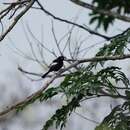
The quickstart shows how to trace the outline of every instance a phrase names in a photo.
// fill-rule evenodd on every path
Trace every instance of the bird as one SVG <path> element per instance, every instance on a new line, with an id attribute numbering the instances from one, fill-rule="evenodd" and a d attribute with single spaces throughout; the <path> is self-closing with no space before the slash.
<path id="1" fill-rule="evenodd" d="M 51 64 L 49 69 L 46 73 L 41 76 L 43 78 L 45 78 L 48 74 L 49 73 L 51 72 L 60 70 L 63 66 L 63 62 L 65 58 L 64 56 L 59 56 L 57 59 L 53 60 L 52 64 Z"/>

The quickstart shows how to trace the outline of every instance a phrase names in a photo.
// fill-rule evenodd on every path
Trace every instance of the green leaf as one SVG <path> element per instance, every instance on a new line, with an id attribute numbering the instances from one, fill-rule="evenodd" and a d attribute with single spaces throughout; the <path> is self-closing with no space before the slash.
<path id="1" fill-rule="evenodd" d="M 128 99 L 130 99 L 130 91 L 126 90 L 125 93 Z"/>
<path id="2" fill-rule="evenodd" d="M 73 110 L 80 106 L 80 100 L 85 96 L 82 94 L 78 94 L 76 98 L 75 96 L 67 105 L 63 105 L 62 108 L 61 108 L 57 110 L 56 111 L 54 115 L 46 122 L 42 130 L 48 130 L 50 126 L 51 126 L 55 123 L 56 128 L 60 127 L 61 130 L 64 126 L 65 128 L 65 125 L 67 121 L 68 116 L 72 113 Z"/>

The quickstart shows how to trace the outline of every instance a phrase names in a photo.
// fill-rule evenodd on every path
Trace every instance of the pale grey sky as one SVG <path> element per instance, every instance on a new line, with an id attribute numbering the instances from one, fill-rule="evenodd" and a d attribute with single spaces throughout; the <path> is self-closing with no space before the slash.
<path id="1" fill-rule="evenodd" d="M 45 70 L 41 68 L 36 64 L 20 56 L 15 53 L 13 48 L 14 46 L 18 48 L 28 55 L 31 54 L 30 48 L 27 39 L 26 35 L 24 31 L 23 27 L 24 25 L 26 29 L 26 25 L 28 24 L 35 36 L 39 39 L 44 38 L 45 46 L 51 49 L 56 49 L 56 47 L 52 36 L 51 29 L 51 20 L 53 20 L 55 27 L 56 34 L 58 38 L 62 36 L 68 29 L 68 25 L 65 23 L 61 23 L 58 21 L 54 20 L 49 16 L 40 11 L 34 10 L 30 10 L 18 23 L 5 39 L 1 42 L 0 47 L 0 65 L 1 63 L 0 70 L 0 87 L 1 93 L 5 93 L 1 97 L 0 105 L 3 109 L 10 101 L 22 99 L 24 95 L 24 97 L 37 90 L 42 86 L 42 82 L 31 82 L 17 70 L 17 66 L 20 65 L 24 68 L 30 71 L 36 72 L 45 71 Z M 37 130 L 41 128 L 45 119 L 47 119 L 48 115 L 52 115 L 52 106 L 55 110 L 58 104 L 50 106 L 44 102 L 43 105 L 38 105 L 38 106 L 34 104 L 33 107 L 30 107 L 17 117 L 17 116 L 12 119 L 7 119 L 7 124 L 0 126 L 0 130 L 5 130 L 1 127 L 6 127 L 11 128 L 8 130 Z M 66 19 L 73 20 L 78 14 L 79 16 L 77 23 L 81 24 L 85 24 L 93 29 L 94 29 L 94 25 L 89 26 L 89 19 L 88 15 L 89 11 L 80 7 L 75 5 L 68 0 L 41 0 L 45 8 L 56 16 Z M 96 112 L 92 109 L 95 101 L 91 101 L 84 106 L 81 111 L 91 113 L 85 116 L 92 118 L 96 113 L 97 115 L 95 119 L 100 122 L 103 117 L 103 115 L 109 112 L 110 108 L 108 104 L 109 99 L 105 99 L 106 104 L 104 106 L 104 102 L 101 103 L 102 109 L 95 113 Z M 71 116 L 71 120 L 66 129 L 69 128 L 71 123 L 75 125 L 71 126 L 74 130 L 78 130 L 80 129 L 85 130 L 87 129 L 92 130 L 95 126 L 95 124 L 80 118 L 74 114 Z M 89 33 L 79 29 L 75 29 L 73 40 L 77 37 L 84 37 L 82 38 L 88 37 L 84 46 L 85 47 L 89 46 L 95 43 L 103 42 L 105 40 L 90 35 Z M 99 32 L 105 35 L 109 35 L 111 36 L 116 34 L 127 28 L 129 24 L 116 20 L 116 22 L 109 30 L 107 34 L 101 28 Z M 87 52 L 87 57 L 93 56 L 98 49 L 94 48 Z M 51 54 L 45 53 L 46 58 L 49 63 L 54 57 L 51 56 Z M 0 7 L 3 7 L 2 3 L 4 0 L 0 1 Z M 124 66 L 125 62 L 120 63 L 120 65 Z M 59 101 L 58 106 L 63 102 Z M 42 114 L 37 111 L 43 111 Z M 34 39 L 30 39 L 34 42 L 35 44 Z M 10 38 L 13 42 L 11 44 Z M 101 43 L 98 47 L 103 45 Z M 14 98 L 13 95 L 17 95 Z M 32 113 L 29 116 L 28 113 Z M 8 2 L 10 0 L 6 0 Z M 90 1 L 91 0 L 85 0 Z M 43 35 L 42 33 L 43 30 Z"/>

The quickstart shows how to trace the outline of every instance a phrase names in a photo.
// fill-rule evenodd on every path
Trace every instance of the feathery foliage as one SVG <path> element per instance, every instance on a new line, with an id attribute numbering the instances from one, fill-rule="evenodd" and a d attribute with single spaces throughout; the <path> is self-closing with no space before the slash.
<path id="1" fill-rule="evenodd" d="M 43 129 L 44 130 L 46 130 L 55 123 L 56 128 L 59 127 L 62 129 L 65 125 L 67 120 L 68 115 L 70 115 L 76 108 L 77 107 L 81 106 L 79 105 L 82 100 L 80 99 L 85 99 L 94 97 L 94 96 L 98 97 L 103 96 L 107 93 L 107 95 L 105 96 L 118 97 L 120 96 L 120 94 L 116 88 L 115 83 L 116 85 L 120 82 L 122 82 L 124 84 L 124 88 L 128 89 L 129 81 L 125 75 L 121 70 L 120 72 L 120 68 L 112 66 L 113 67 L 108 67 L 104 69 L 102 69 L 96 73 L 94 73 L 90 71 L 86 71 L 86 69 L 85 68 L 78 71 L 72 74 L 67 75 L 64 80 L 59 86 L 56 92 L 56 89 L 49 89 L 45 92 L 49 92 L 47 94 L 43 93 L 46 95 L 50 93 L 50 97 L 49 95 L 43 98 L 45 99 L 49 98 L 55 95 L 54 93 L 58 93 L 61 92 L 66 96 L 67 100 L 67 105 L 63 105 L 62 108 L 58 109 L 54 115 L 47 121 Z M 129 98 L 126 96 L 124 96 L 125 99 Z M 115 82 L 113 84 L 111 81 L 111 80 Z M 59 88 L 61 89 L 59 92 Z"/>
<path id="2" fill-rule="evenodd" d="M 130 128 L 130 113 L 129 115 L 130 108 L 129 110 L 130 106 L 130 102 L 128 101 L 127 101 L 122 105 L 118 105 L 114 108 L 112 110 L 110 114 L 104 118 L 104 119 L 100 125 L 95 128 L 95 130 L 104 130 L 105 127 L 105 130 L 129 130 Z"/>
<path id="3" fill-rule="evenodd" d="M 129 44 L 130 38 L 130 30 L 128 29 L 123 35 L 119 35 L 111 40 L 109 44 L 105 44 L 103 47 L 101 47 L 99 51 L 96 55 L 97 56 L 110 56 L 119 55 L 123 55 L 126 49 L 127 49 L 127 45 Z M 99 65 L 103 66 L 105 62 L 103 61 L 99 62 L 93 62 L 88 65 L 88 70 L 91 70 L 92 68 L 97 66 L 97 64 L 101 64 Z"/>
<path id="4" fill-rule="evenodd" d="M 93 5 L 96 5 L 97 9 L 101 9 L 110 11 L 114 10 L 116 12 L 120 14 L 129 14 L 130 12 L 130 1 L 128 0 L 93 0 Z M 110 24 L 114 24 L 113 23 L 115 19 L 115 18 L 111 16 L 107 16 L 103 14 L 101 14 L 95 11 L 92 11 L 91 15 L 90 13 L 91 18 L 90 23 L 91 24 L 95 22 L 97 22 L 97 27 L 95 28 L 98 28 L 102 26 L 103 26 L 105 31 L 107 31 L 108 28 Z"/>

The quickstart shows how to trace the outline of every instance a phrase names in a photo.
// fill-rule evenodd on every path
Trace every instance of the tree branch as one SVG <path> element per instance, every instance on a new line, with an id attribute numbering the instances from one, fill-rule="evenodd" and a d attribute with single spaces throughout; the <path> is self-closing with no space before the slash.
<path id="1" fill-rule="evenodd" d="M 41 76 L 42 78 L 43 73 L 36 73 L 27 71 L 20 67 L 18 67 L 18 70 L 23 73 L 26 74 L 36 76 L 41 78 L 41 80 L 42 80 Z M 61 74 L 63 75 L 60 75 L 56 78 L 64 77 L 68 74 Z M 48 75 L 47 74 L 46 79 L 47 77 L 50 78 L 54 75 Z M 36 81 L 37 81 L 37 80 L 36 79 Z"/>
<path id="2" fill-rule="evenodd" d="M 121 33 L 111 37 L 111 39 L 121 36 L 128 32 L 130 29 L 130 28 L 128 28 Z"/>
<path id="3" fill-rule="evenodd" d="M 45 84 L 44 84 L 42 88 L 36 92 L 32 94 L 22 101 L 17 103 L 14 105 L 13 105 L 10 107 L 5 108 L 5 110 L 1 112 L 0 111 L 0 116 L 3 116 L 8 113 L 12 111 L 17 109 L 19 107 L 29 102 L 36 97 L 38 97 L 41 93 L 42 95 L 43 90 L 44 92 L 45 90 L 56 78 L 60 73 L 58 73 L 58 74 L 54 76 Z"/>
<path id="4" fill-rule="evenodd" d="M 42 5 L 38 0 L 36 0 L 36 1 L 40 8 L 43 12 L 57 20 L 61 21 L 62 22 L 70 24 L 80 28 L 90 33 L 91 34 L 93 34 L 103 38 L 107 40 L 108 40 L 112 39 L 109 37 L 94 31 L 89 29 L 90 28 L 87 28 L 81 25 L 70 21 L 65 19 L 63 19 L 54 15 L 45 9 Z"/>
<path id="5" fill-rule="evenodd" d="M 2 41 L 5 37 L 13 28 L 24 14 L 31 8 L 35 1 L 36 0 L 31 0 L 29 4 L 27 5 L 23 11 L 21 11 L 21 13 L 15 17 L 13 22 L 8 28 L 0 37 L 0 41 Z"/>
<path id="6" fill-rule="evenodd" d="M 123 15 L 119 15 L 121 14 L 112 11 L 101 9 L 97 9 L 97 7 L 89 4 L 85 2 L 78 0 L 69 0 L 74 3 L 75 3 L 75 4 L 83 7 L 94 11 L 98 13 L 103 14 L 109 16 L 111 16 L 118 19 L 123 21 L 130 22 L 130 17 L 125 16 Z"/>
<path id="7" fill-rule="evenodd" d="M 65 72 L 74 67 L 78 65 L 79 64 L 87 62 L 95 62 L 100 61 L 115 60 L 121 60 L 125 59 L 130 58 L 130 54 L 126 54 L 128 55 L 121 55 L 123 56 L 118 55 L 114 56 L 102 56 L 91 58 L 80 60 L 68 60 L 71 61 L 75 61 L 75 62 L 71 64 L 71 65 L 64 69 L 60 71 L 54 76 L 45 84 L 43 86 L 41 89 L 34 93 L 29 96 L 24 100 L 15 104 L 16 105 L 13 105 L 10 107 L 5 108 L 5 110 L 1 112 L 0 111 L 0 116 L 2 116 L 12 111 L 17 109 L 19 107 L 29 102 L 33 99 L 34 99 L 40 95 L 41 93 L 42 95 L 42 92 L 46 90 L 51 83 L 64 72 Z M 123 98 L 125 97 L 120 97 Z M 107 96 L 109 96 L 108 94 Z"/>
<path id="8" fill-rule="evenodd" d="M 67 59 L 67 61 L 75 61 L 78 63 L 76 64 L 87 62 L 96 62 L 101 61 L 114 60 L 121 60 L 130 58 L 130 54 L 124 54 L 126 55 L 122 55 L 108 56 L 99 56 L 91 58 L 90 58 L 79 60 Z"/>

